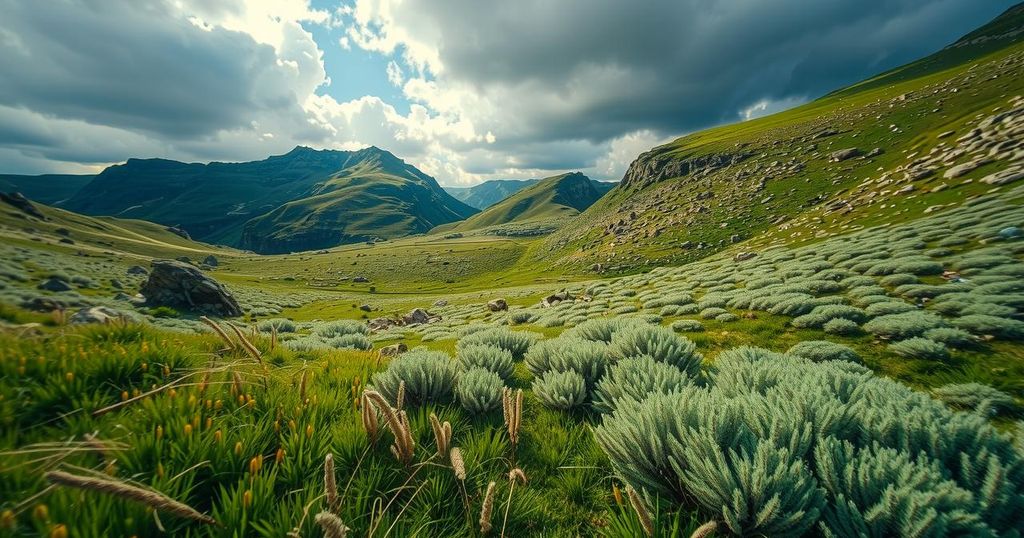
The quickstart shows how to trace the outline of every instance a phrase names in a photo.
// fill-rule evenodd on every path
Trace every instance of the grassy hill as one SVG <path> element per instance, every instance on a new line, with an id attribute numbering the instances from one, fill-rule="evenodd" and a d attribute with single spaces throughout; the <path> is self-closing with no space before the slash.
<path id="1" fill-rule="evenodd" d="M 950 170 L 982 156 L 970 134 L 984 119 L 1015 105 L 1010 100 L 1024 91 L 1024 79 L 1020 75 L 1024 53 L 1024 15 L 1020 6 L 934 55 L 779 114 L 691 134 L 642 154 L 632 163 L 620 186 L 550 238 L 534 252 L 534 259 L 557 260 L 566 270 L 577 271 L 588 268 L 621 272 L 695 260 L 753 238 L 748 246 L 810 239 L 871 223 L 913 219 L 935 205 L 949 204 L 998 187 L 981 182 L 988 174 L 1019 164 L 1020 151 L 995 151 L 984 164 L 951 179 L 944 176 Z M 851 149 L 848 155 L 838 156 L 837 151 Z"/>
<path id="2" fill-rule="evenodd" d="M 613 185 L 594 181 L 580 173 L 576 172 L 545 178 L 517 192 L 464 221 L 436 228 L 434 232 L 459 233 L 512 224 L 522 225 L 527 227 L 536 226 L 538 230 L 547 229 L 577 215 L 598 200 Z"/>
<path id="3" fill-rule="evenodd" d="M 27 197 L 45 204 L 52 205 L 63 201 L 71 197 L 92 180 L 96 176 L 90 175 L 56 174 L 34 175 L 24 175 L 0 174 L 0 192 L 20 192 Z"/>
<path id="4" fill-rule="evenodd" d="M 253 226 L 263 230 L 273 228 L 272 236 L 260 241 L 251 236 L 246 245 L 278 252 L 313 244 L 317 248 L 336 245 L 347 240 L 362 240 L 359 231 L 371 222 L 353 223 L 355 233 L 339 233 L 330 237 L 317 235 L 326 224 L 325 217 L 339 217 L 338 210 L 368 207 L 386 197 L 390 203 L 380 208 L 377 223 L 383 224 L 385 234 L 411 233 L 468 216 L 475 211 L 444 193 L 433 179 L 387 152 L 374 147 L 352 152 L 297 147 L 289 153 L 259 161 L 239 163 L 184 163 L 160 159 L 131 159 L 124 164 L 106 168 L 62 206 L 84 214 L 138 218 L 182 228 L 195 238 L 208 242 L 236 246 L 243 245 L 243 231 L 248 221 L 258 219 Z M 291 222 L 300 206 L 317 210 L 304 222 Z M 391 178 L 377 189 L 365 188 L 375 179 Z M 287 240 L 285 229 L 302 234 L 303 239 Z M 425 200 L 438 207 L 414 209 Z M 347 193 L 354 196 L 349 207 L 342 200 Z M 346 184 L 363 184 L 364 188 L 343 189 Z M 390 214 L 399 209 L 411 209 L 409 214 Z M 332 223 L 344 229 L 345 221 Z M 428 189 L 433 194 L 425 195 L 420 189 Z M 402 188 L 392 188 L 400 183 L 407 184 Z M 356 170 L 368 175 L 360 178 Z M 306 198 L 311 200 L 290 205 Z"/>
<path id="5" fill-rule="evenodd" d="M 481 210 L 485 209 L 501 201 L 515 193 L 540 181 L 539 179 L 527 179 L 525 180 L 490 180 L 471 187 L 448 187 L 444 189 L 457 199 L 471 206 Z"/>

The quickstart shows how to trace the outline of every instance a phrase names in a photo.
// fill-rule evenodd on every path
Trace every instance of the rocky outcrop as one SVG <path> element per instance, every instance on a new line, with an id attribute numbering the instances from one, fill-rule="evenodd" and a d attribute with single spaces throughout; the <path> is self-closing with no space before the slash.
<path id="1" fill-rule="evenodd" d="M 492 312 L 504 311 L 508 310 L 508 305 L 504 298 L 498 298 L 493 300 L 492 300 L 487 303 L 487 308 Z"/>
<path id="2" fill-rule="evenodd" d="M 195 266 L 174 260 L 154 260 L 148 280 L 142 285 L 141 292 L 149 305 L 163 305 L 201 313 L 207 313 L 230 317 L 242 315 L 242 310 L 233 295 L 221 284 L 208 276 Z"/>
<path id="3" fill-rule="evenodd" d="M 42 220 L 46 220 L 46 218 L 23 194 L 16 192 L 10 193 L 0 193 L 0 200 L 14 207 L 25 214 L 38 218 Z"/>
<path id="4" fill-rule="evenodd" d="M 657 148 L 644 153 L 631 163 L 621 183 L 622 188 L 632 188 L 639 189 L 667 179 L 689 175 L 703 175 L 730 165 L 736 164 L 752 156 L 749 152 L 723 153 L 716 153 L 682 158 L 664 153 L 664 149 Z"/>

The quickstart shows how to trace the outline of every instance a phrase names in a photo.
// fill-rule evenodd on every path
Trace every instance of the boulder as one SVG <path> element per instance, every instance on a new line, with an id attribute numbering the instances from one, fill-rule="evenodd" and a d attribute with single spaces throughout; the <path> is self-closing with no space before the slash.
<path id="1" fill-rule="evenodd" d="M 364 304 L 360 306 L 359 305 L 359 309 L 365 312 L 368 312 L 372 311 L 372 307 L 368 304 Z"/>
<path id="2" fill-rule="evenodd" d="M 116 310 L 102 306 L 94 306 L 81 309 L 68 318 L 68 322 L 74 324 L 90 324 L 95 323 L 104 324 L 112 322 L 124 316 L 124 314 Z"/>
<path id="3" fill-rule="evenodd" d="M 487 307 L 491 312 L 506 311 L 508 310 L 508 305 L 504 298 L 498 298 L 488 302 Z"/>
<path id="4" fill-rule="evenodd" d="M 133 265 L 127 269 L 126 273 L 130 275 L 141 275 L 143 276 L 148 274 L 148 270 L 141 266 L 137 265 Z"/>
<path id="5" fill-rule="evenodd" d="M 178 226 L 169 226 L 165 228 L 165 230 L 188 240 L 192 240 L 188 232 Z"/>
<path id="6" fill-rule="evenodd" d="M 380 356 L 385 357 L 395 357 L 404 352 L 408 351 L 408 346 L 404 343 L 398 343 L 382 347 L 379 351 Z"/>
<path id="7" fill-rule="evenodd" d="M 744 261 L 749 260 L 757 256 L 757 253 L 748 251 L 744 251 L 736 254 L 733 259 L 737 262 L 741 262 Z"/>
<path id="8" fill-rule="evenodd" d="M 0 193 L 0 200 L 14 207 L 25 214 L 38 218 L 42 220 L 46 220 L 46 218 L 27 198 L 20 193 L 16 192 L 9 193 Z"/>
<path id="9" fill-rule="evenodd" d="M 181 309 L 232 317 L 242 315 L 242 310 L 234 297 L 223 285 L 206 275 L 198 268 L 190 264 L 174 260 L 154 260 L 149 277 L 140 290 L 148 305 L 165 305 Z"/>
<path id="10" fill-rule="evenodd" d="M 367 322 L 368 328 L 372 331 L 383 331 L 388 329 L 393 326 L 402 324 L 400 322 L 384 317 L 381 317 L 372 319 Z"/>
<path id="11" fill-rule="evenodd" d="M 418 324 L 429 323 L 434 316 L 424 309 L 420 308 L 415 308 L 403 316 L 402 320 L 406 325 L 413 324 Z"/>
<path id="12" fill-rule="evenodd" d="M 561 302 L 575 298 L 571 294 L 564 290 L 550 295 L 544 298 L 541 302 L 543 307 L 550 307 L 556 305 Z"/>
<path id="13" fill-rule="evenodd" d="M 361 276 L 357 276 L 352 279 L 352 282 L 357 283 L 368 283 L 369 279 L 365 277 Z"/>
<path id="14" fill-rule="evenodd" d="M 219 263 L 218 259 L 213 255 L 209 255 L 203 259 L 202 263 L 209 266 L 214 267 L 218 267 Z"/>
<path id="15" fill-rule="evenodd" d="M 174 260 L 185 263 L 192 264 L 192 263 L 191 259 L 187 256 L 180 256 L 176 258 Z"/>
<path id="16" fill-rule="evenodd" d="M 64 310 L 69 305 L 62 301 L 44 297 L 36 297 L 29 300 L 22 302 L 20 306 L 28 310 L 46 313 L 58 310 Z"/>
<path id="17" fill-rule="evenodd" d="M 61 279 L 55 277 L 51 277 L 40 283 L 37 287 L 38 289 L 55 292 L 64 292 L 71 291 L 72 289 L 71 285 Z"/>
<path id="18" fill-rule="evenodd" d="M 831 153 L 829 158 L 830 162 L 840 162 L 861 155 L 861 151 L 857 148 L 845 148 Z"/>

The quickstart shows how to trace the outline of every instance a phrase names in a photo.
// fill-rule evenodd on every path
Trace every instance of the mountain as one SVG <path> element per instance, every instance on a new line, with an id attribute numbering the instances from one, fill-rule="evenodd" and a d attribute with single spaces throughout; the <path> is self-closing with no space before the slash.
<path id="1" fill-rule="evenodd" d="M 460 220 L 476 213 L 475 209 L 452 198 L 433 179 L 386 152 L 377 152 L 338 172 L 318 184 L 303 198 L 288 202 L 269 212 L 246 222 L 242 233 L 241 246 L 262 253 L 277 253 L 326 248 L 346 243 L 398 237 L 428 231 L 438 225 Z"/>
<path id="2" fill-rule="evenodd" d="M 54 174 L 36 175 L 22 175 L 0 174 L 0 192 L 20 192 L 28 198 L 51 206 L 71 197 L 96 176 L 90 175 Z"/>
<path id="3" fill-rule="evenodd" d="M 448 233 L 476 230 L 498 226 L 513 224 L 547 227 L 574 217 L 600 199 L 610 188 L 608 183 L 597 182 L 578 172 L 573 172 L 538 180 L 532 185 L 522 189 L 503 200 L 464 221 L 440 227 L 436 230 Z"/>
<path id="4" fill-rule="evenodd" d="M 629 272 L 696 260 L 739 243 L 749 250 L 784 243 L 814 241 L 860 227 L 907 220 L 955 205 L 1019 177 L 1024 153 L 1019 148 L 1021 129 L 1015 113 L 1022 104 L 1013 98 L 1024 92 L 1024 7 L 1018 5 L 987 25 L 930 56 L 834 92 L 799 107 L 770 116 L 693 133 L 641 154 L 629 167 L 619 186 L 534 250 L 534 258 L 573 271 Z"/>
<path id="5" fill-rule="evenodd" d="M 445 188 L 452 196 L 469 205 L 481 210 L 485 209 L 501 201 L 515 193 L 542 180 L 539 179 L 527 179 L 525 180 L 490 180 L 471 187 L 449 187 Z"/>
<path id="6" fill-rule="evenodd" d="M 445 193 L 434 179 L 386 151 L 373 147 L 357 151 L 316 150 L 300 146 L 287 153 L 258 161 L 235 163 L 186 163 L 162 159 L 130 159 L 124 164 L 106 168 L 62 205 L 69 210 L 90 215 L 105 215 L 142 219 L 182 228 L 197 240 L 272 252 L 304 247 L 320 248 L 363 239 L 369 221 L 361 214 L 376 209 L 375 223 L 384 227 L 373 236 L 390 237 L 423 231 L 433 226 L 468 217 L 476 211 Z M 257 238 L 257 232 L 269 232 L 268 238 Z M 288 233 L 298 234 L 295 240 L 287 238 Z M 358 209 L 350 218 L 348 209 Z M 338 233 L 326 233 L 328 226 Z M 244 240 L 245 229 L 251 230 Z"/>

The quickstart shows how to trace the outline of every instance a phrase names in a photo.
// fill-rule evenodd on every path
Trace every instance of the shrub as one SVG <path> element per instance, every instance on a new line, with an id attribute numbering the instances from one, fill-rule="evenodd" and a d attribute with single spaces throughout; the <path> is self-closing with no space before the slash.
<path id="1" fill-rule="evenodd" d="M 794 318 L 791 322 L 792 325 L 799 328 L 819 328 L 832 319 L 843 318 L 859 322 L 863 321 L 866 317 L 865 311 L 860 308 L 848 305 L 836 304 L 816 306 L 810 313 Z"/>
<path id="2" fill-rule="evenodd" d="M 860 326 L 855 322 L 851 320 L 843 318 L 835 318 L 825 323 L 822 327 L 825 333 L 836 335 L 850 335 L 857 334 L 860 330 Z"/>
<path id="3" fill-rule="evenodd" d="M 1010 319 L 987 315 L 977 315 L 962 316 L 952 322 L 957 327 L 978 335 L 991 335 L 1001 339 L 1014 340 L 1024 340 L 1024 322 L 1017 320 Z"/>
<path id="4" fill-rule="evenodd" d="M 1019 410 L 1019 406 L 1013 396 L 988 385 L 972 382 L 960 384 L 949 384 L 935 389 L 931 392 L 940 400 L 955 408 L 974 411 L 984 416 L 988 416 L 1006 413 L 1015 413 Z"/>
<path id="5" fill-rule="evenodd" d="M 532 313 L 528 311 L 524 310 L 519 310 L 513 312 L 509 314 L 508 318 L 511 324 L 519 324 L 526 323 L 530 321 L 532 317 Z"/>
<path id="6" fill-rule="evenodd" d="M 715 320 L 719 322 L 734 322 L 739 320 L 739 317 L 732 313 L 726 312 L 715 317 Z"/>
<path id="7" fill-rule="evenodd" d="M 718 307 L 712 307 L 706 308 L 700 311 L 700 317 L 704 319 L 715 319 L 720 315 L 729 313 L 726 309 Z"/>
<path id="8" fill-rule="evenodd" d="M 671 330 L 663 327 L 650 325 L 632 325 L 615 333 L 608 349 L 609 357 L 618 360 L 634 357 L 649 356 L 657 361 L 672 364 L 691 377 L 696 377 L 700 372 L 702 357 L 696 350 L 696 345 L 688 339 L 677 335 Z"/>
<path id="9" fill-rule="evenodd" d="M 917 310 L 916 306 L 898 299 L 893 299 L 885 302 L 879 302 L 867 305 L 865 309 L 866 314 L 873 317 L 904 313 Z"/>
<path id="10" fill-rule="evenodd" d="M 452 397 L 457 371 L 457 363 L 446 353 L 421 349 L 414 349 L 392 360 L 386 370 L 374 374 L 371 385 L 391 402 L 396 402 L 400 382 L 405 382 L 405 401 L 412 405 L 417 405 L 427 402 L 444 402 Z"/>
<path id="11" fill-rule="evenodd" d="M 904 357 L 919 359 L 929 360 L 946 361 L 949 357 L 949 352 L 947 347 L 943 344 L 926 338 L 918 337 L 908 339 L 892 343 L 887 347 L 891 352 Z"/>
<path id="12" fill-rule="evenodd" d="M 704 329 L 704 325 L 697 320 L 687 319 L 681 319 L 673 322 L 671 325 L 671 329 L 678 332 L 702 332 Z"/>
<path id="13" fill-rule="evenodd" d="M 821 340 L 810 340 L 800 342 L 790 348 L 786 353 L 810 360 L 814 362 L 831 361 L 847 361 L 857 363 L 862 361 L 861 357 L 852 349 L 844 345 L 833 342 Z"/>
<path id="14" fill-rule="evenodd" d="M 607 375 L 603 377 L 597 385 L 594 392 L 594 407 L 601 412 L 612 412 L 620 400 L 627 399 L 639 402 L 652 393 L 667 393 L 676 391 L 692 383 L 691 378 L 674 366 L 663 362 L 658 362 L 650 357 L 642 357 L 625 359 L 612 366 Z"/>
<path id="15" fill-rule="evenodd" d="M 497 328 L 487 329 L 475 332 L 460 339 L 457 345 L 458 349 L 471 345 L 491 345 L 509 351 L 512 355 L 514 360 L 521 360 L 529 348 L 542 337 L 537 333 L 525 331 L 515 331 L 502 326 Z"/>
<path id="16" fill-rule="evenodd" d="M 571 336 L 580 338 L 585 340 L 598 341 L 607 343 L 611 341 L 614 334 L 625 326 L 628 322 L 620 318 L 596 318 L 580 324 L 564 334 L 564 336 Z"/>
<path id="17" fill-rule="evenodd" d="M 939 317 L 931 313 L 919 311 L 910 311 L 903 313 L 885 315 L 874 318 L 863 325 L 863 329 L 868 332 L 880 337 L 894 339 L 904 339 L 918 336 L 931 329 L 945 326 L 945 322 Z"/>
<path id="18" fill-rule="evenodd" d="M 369 350 L 373 347 L 372 341 L 365 335 L 361 334 L 347 334 L 327 339 L 326 342 L 328 346 L 338 349 L 346 349 Z"/>
<path id="19" fill-rule="evenodd" d="M 551 353 L 548 362 L 548 371 L 562 372 L 571 371 L 575 372 L 583 377 L 589 390 L 604 374 L 609 364 L 608 355 L 608 345 L 603 343 L 571 338 L 563 337 L 556 339 L 558 343 Z"/>
<path id="20" fill-rule="evenodd" d="M 585 380 L 581 375 L 573 371 L 550 371 L 534 381 L 532 388 L 534 392 L 543 405 L 550 408 L 564 411 L 573 409 L 583 404 L 587 396 Z"/>
<path id="21" fill-rule="evenodd" d="M 492 345 L 482 344 L 469 344 L 471 345 L 460 346 L 457 353 L 457 359 L 462 369 L 466 371 L 479 367 L 496 373 L 502 380 L 506 381 L 513 375 L 514 369 L 513 355 L 510 351 Z"/>
<path id="22" fill-rule="evenodd" d="M 950 347 L 959 348 L 965 348 L 975 346 L 979 341 L 979 339 L 966 331 L 956 328 L 942 327 L 929 330 L 924 333 L 922 337 L 938 342 L 942 343 Z"/>
<path id="23" fill-rule="evenodd" d="M 909 273 L 898 273 L 886 276 L 880 279 L 879 283 L 885 286 L 893 287 L 908 284 L 915 284 L 919 282 L 919 280 L 916 275 Z"/>
<path id="24" fill-rule="evenodd" d="M 460 374 L 455 389 L 456 397 L 464 409 L 471 414 L 483 414 L 497 407 L 501 401 L 504 385 L 501 378 L 495 373 L 485 368 L 479 367 L 471 367 Z"/>
<path id="25" fill-rule="evenodd" d="M 330 322 L 321 322 L 314 326 L 312 333 L 325 338 L 331 338 L 354 334 L 369 335 L 369 330 L 366 324 L 355 320 L 337 320 Z"/>
<path id="26" fill-rule="evenodd" d="M 296 333 L 297 327 L 294 321 L 284 318 L 273 318 L 259 322 L 257 326 L 259 331 L 269 333 L 275 328 L 277 333 Z"/>

